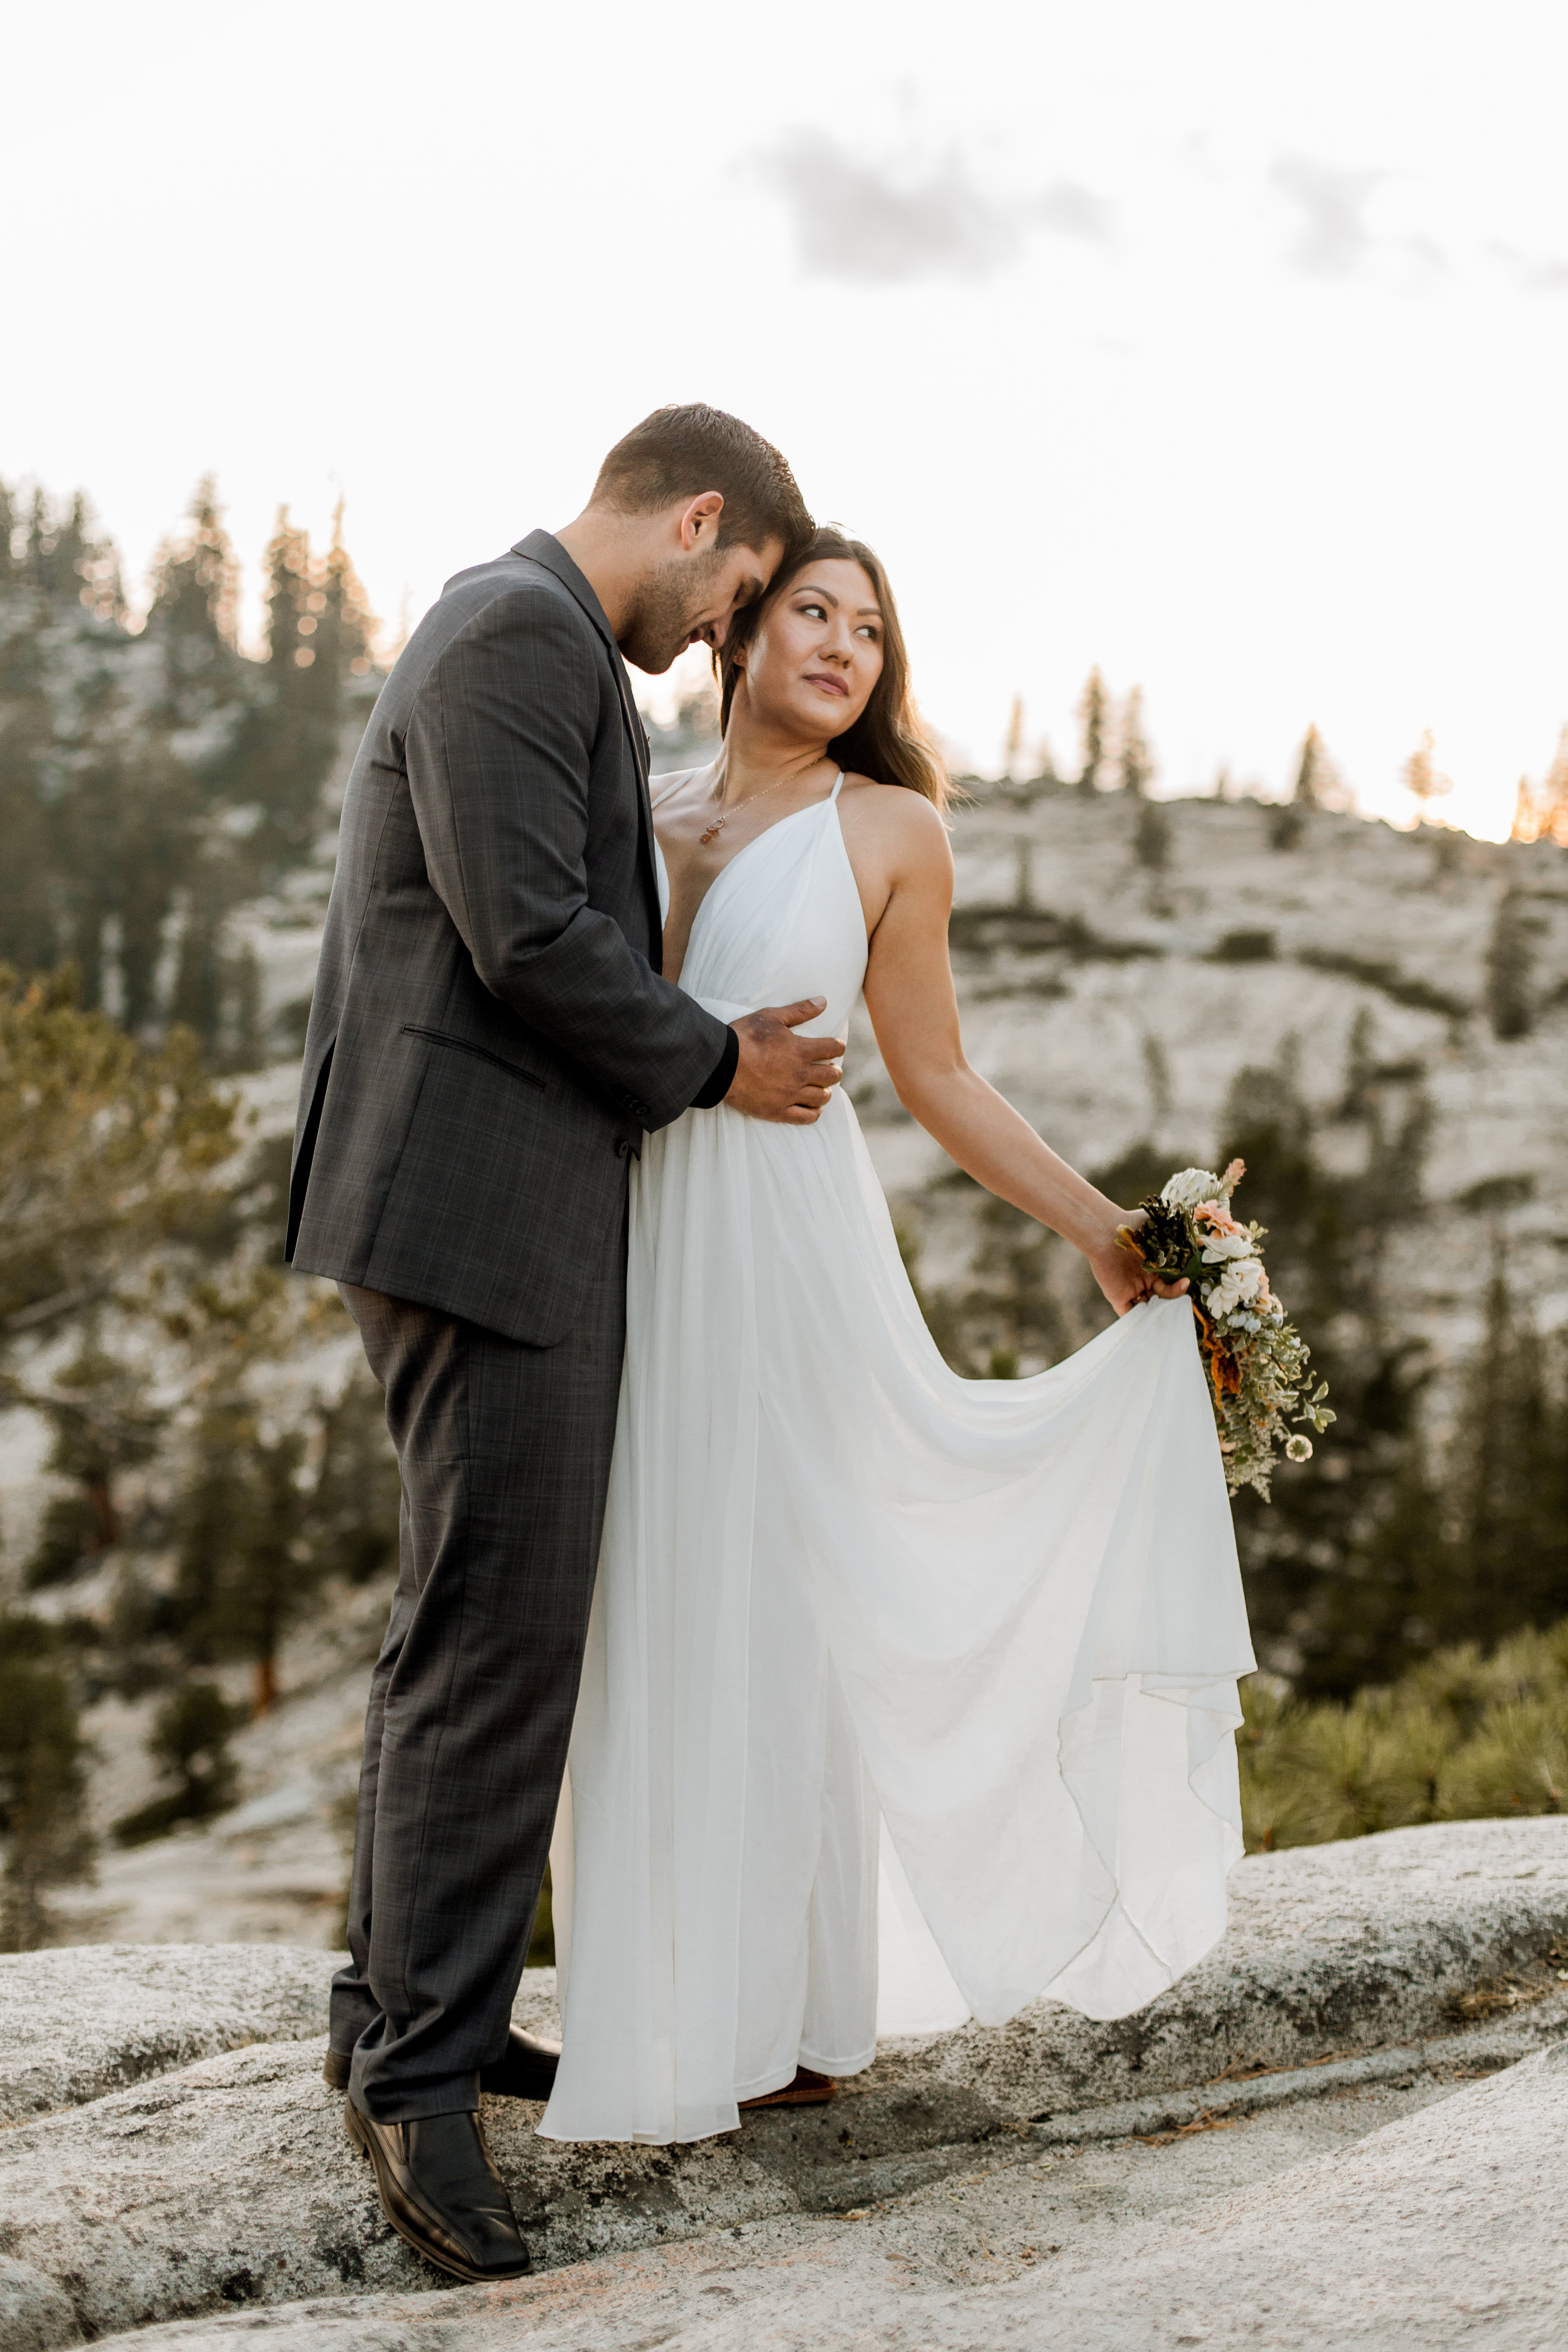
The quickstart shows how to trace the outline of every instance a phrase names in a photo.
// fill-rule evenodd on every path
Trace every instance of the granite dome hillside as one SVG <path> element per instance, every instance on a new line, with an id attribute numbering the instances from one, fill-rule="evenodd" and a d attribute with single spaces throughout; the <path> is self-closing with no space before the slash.
<path id="1" fill-rule="evenodd" d="M 1339 813 L 1311 811 L 1289 848 L 1277 846 L 1289 812 L 1275 804 L 1195 799 L 1142 804 L 1124 795 L 980 786 L 952 828 L 957 876 L 952 941 L 969 1056 L 1076 1164 L 1101 1170 L 1145 1140 L 1173 1163 L 1216 1150 L 1226 1095 L 1238 1071 L 1297 1056 L 1301 1088 L 1329 1121 L 1356 1087 L 1395 1118 L 1418 1088 L 1432 1103 L 1424 1215 L 1413 1224 L 1399 1279 L 1415 1329 L 1448 1352 L 1477 1331 L 1490 1225 L 1505 1233 L 1512 1271 L 1549 1325 L 1568 1316 L 1568 854 L 1550 843 L 1490 845 L 1436 828 L 1408 833 Z M 847 1074 L 885 1185 L 900 1202 L 921 1210 L 926 1279 L 949 1279 L 963 1256 L 964 1223 L 942 1197 L 944 1158 L 899 1110 L 864 1028 Z M 1521 946 L 1523 1030 L 1500 1037 L 1491 1016 L 1499 918 Z M 1138 856 L 1139 807 L 1162 812 L 1168 855 L 1154 869 Z M 1338 1150 L 1353 1157 L 1357 1139 L 1346 1125 Z"/>

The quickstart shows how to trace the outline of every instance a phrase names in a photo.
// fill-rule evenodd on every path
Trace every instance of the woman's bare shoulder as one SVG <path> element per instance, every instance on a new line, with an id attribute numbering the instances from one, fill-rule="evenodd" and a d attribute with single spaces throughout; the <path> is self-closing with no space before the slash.
<path id="1" fill-rule="evenodd" d="M 939 810 L 921 793 L 905 786 L 885 784 L 862 775 L 847 773 L 840 798 L 854 824 L 873 832 L 879 842 L 903 858 L 945 864 L 950 861 L 947 830 Z"/>

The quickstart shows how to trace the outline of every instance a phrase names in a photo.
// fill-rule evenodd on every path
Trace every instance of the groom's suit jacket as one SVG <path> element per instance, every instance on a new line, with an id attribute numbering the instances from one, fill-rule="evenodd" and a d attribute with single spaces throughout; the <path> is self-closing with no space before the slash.
<path id="1" fill-rule="evenodd" d="M 588 1271 L 622 1248 L 627 1165 L 642 1133 L 724 1093 L 735 1068 L 735 1035 L 659 975 L 660 921 L 644 734 L 611 629 L 589 583 L 554 537 L 536 530 L 499 559 L 455 576 L 409 641 L 381 693 L 346 787 L 336 870 L 309 1027 L 291 1179 L 287 1256 L 300 1269 L 440 1309 L 534 1345 L 558 1342 L 577 1319 Z"/>

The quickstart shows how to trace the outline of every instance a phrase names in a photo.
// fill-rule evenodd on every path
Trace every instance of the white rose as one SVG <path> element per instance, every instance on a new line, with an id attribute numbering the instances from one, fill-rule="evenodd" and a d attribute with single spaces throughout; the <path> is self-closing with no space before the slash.
<path id="1" fill-rule="evenodd" d="M 1205 1263 L 1216 1264 L 1223 1261 L 1255 1257 L 1254 1244 L 1250 1236 L 1244 1233 L 1230 1234 L 1212 1233 L 1205 1236 L 1203 1256 Z"/>
<path id="2" fill-rule="evenodd" d="M 1234 1260 L 1226 1271 L 1225 1280 L 1235 1287 L 1241 1298 L 1249 1301 L 1258 1297 L 1264 1277 L 1263 1263 L 1255 1255 Z"/>
<path id="3" fill-rule="evenodd" d="M 1211 1172 L 1197 1168 L 1189 1168 L 1172 1176 L 1163 1187 L 1160 1198 L 1165 1206 L 1190 1212 L 1204 1202 L 1216 1197 L 1220 1180 Z"/>

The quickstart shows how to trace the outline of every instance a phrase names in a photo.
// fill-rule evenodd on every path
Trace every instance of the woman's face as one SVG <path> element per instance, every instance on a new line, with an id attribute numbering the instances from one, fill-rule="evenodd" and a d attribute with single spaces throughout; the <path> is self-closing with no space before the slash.
<path id="1" fill-rule="evenodd" d="M 829 740 L 844 732 L 862 715 L 883 667 L 884 622 L 873 583 L 858 562 L 837 558 L 808 563 L 771 604 L 744 658 L 745 689 L 752 714 L 808 740 Z"/>

